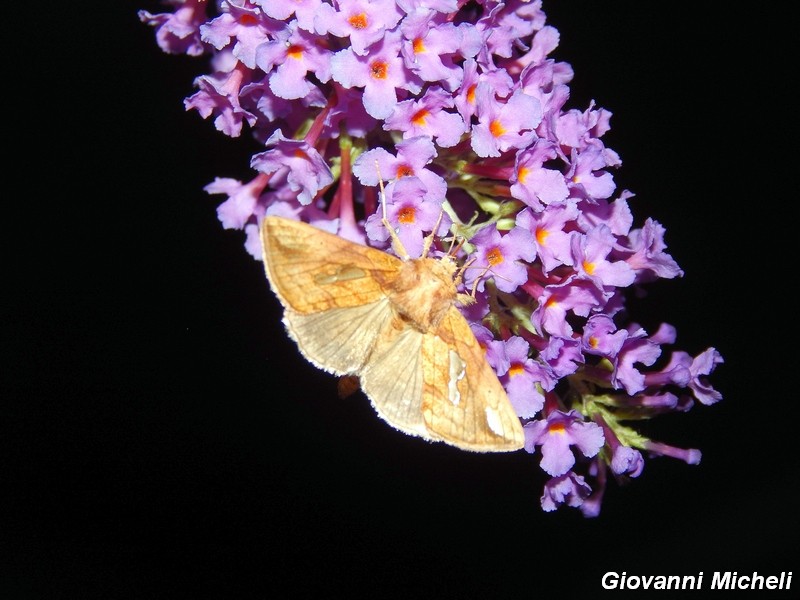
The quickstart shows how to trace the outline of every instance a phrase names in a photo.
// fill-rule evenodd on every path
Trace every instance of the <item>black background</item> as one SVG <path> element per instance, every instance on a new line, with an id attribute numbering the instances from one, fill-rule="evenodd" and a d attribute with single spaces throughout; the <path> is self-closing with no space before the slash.
<path id="1" fill-rule="evenodd" d="M 669 249 L 687 275 L 651 286 L 649 298 L 633 303 L 639 321 L 653 332 L 662 319 L 678 327 L 678 347 L 694 354 L 714 344 L 727 360 L 712 377 L 725 400 L 654 424 L 653 433 L 667 443 L 703 449 L 699 467 L 664 458 L 649 460 L 641 477 L 623 490 L 611 483 L 599 519 L 586 520 L 572 508 L 545 515 L 538 506 L 544 476 L 529 454 L 479 456 L 405 437 L 378 420 L 362 395 L 339 401 L 334 379 L 304 362 L 284 333 L 261 267 L 243 251 L 241 234 L 223 230 L 214 216 L 217 200 L 201 190 L 215 175 L 248 179 L 252 139 L 228 139 L 181 105 L 196 75 L 208 72 L 205 60 L 166 56 L 136 16 L 138 7 L 160 13 L 158 3 L 145 1 L 71 5 L 32 16 L 20 42 L 6 49 L 7 125 L 20 131 L 8 140 L 3 246 L 4 280 L 0 495 L 0 595 L 4 598 L 172 598 L 188 595 L 239 598 L 368 592 L 375 597 L 477 598 L 580 597 L 603 592 L 599 581 L 605 571 L 684 575 L 717 570 L 776 572 L 795 570 L 794 588 L 800 587 L 800 568 L 786 553 L 799 539 L 795 415 L 796 301 L 786 282 L 794 279 L 797 241 L 789 128 L 796 108 L 784 99 L 794 65 L 777 51 L 778 31 L 758 6 L 736 15 L 695 8 L 693 4 L 545 2 L 544 9 L 562 37 L 556 56 L 576 69 L 569 106 L 584 109 L 592 98 L 615 114 L 604 141 L 623 157 L 615 181 L 638 194 L 631 202 L 638 225 L 649 215 L 666 225 Z M 748 597 L 789 597 L 778 592 L 751 592 Z"/>

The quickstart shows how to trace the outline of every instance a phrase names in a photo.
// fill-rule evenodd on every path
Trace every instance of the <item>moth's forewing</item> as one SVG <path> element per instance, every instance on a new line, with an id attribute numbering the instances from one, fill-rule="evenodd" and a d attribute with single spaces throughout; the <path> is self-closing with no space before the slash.
<path id="1" fill-rule="evenodd" d="M 335 308 L 354 307 L 372 303 L 387 297 L 383 287 L 395 277 L 401 263 L 399 259 L 381 251 L 354 243 L 304 223 L 278 217 L 269 216 L 264 218 L 261 229 L 264 263 L 268 279 L 284 306 L 302 314 L 316 313 Z"/>
<path id="2" fill-rule="evenodd" d="M 523 447 L 524 437 L 520 421 L 494 371 L 487 362 L 483 351 L 462 314 L 454 306 L 434 331 L 423 337 L 424 377 L 422 411 L 427 430 L 447 442 L 464 449 L 476 451 L 513 451 Z"/>

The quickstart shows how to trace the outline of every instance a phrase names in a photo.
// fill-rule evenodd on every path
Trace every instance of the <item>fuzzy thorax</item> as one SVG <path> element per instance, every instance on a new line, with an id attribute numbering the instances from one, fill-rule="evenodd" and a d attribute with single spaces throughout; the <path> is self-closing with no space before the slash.
<path id="1" fill-rule="evenodd" d="M 426 258 L 412 259 L 404 261 L 396 279 L 391 284 L 391 301 L 398 314 L 420 331 L 428 331 L 436 327 L 450 308 L 461 300 L 455 281 L 456 274 L 458 267 L 450 257 L 446 256 L 441 259 Z"/>

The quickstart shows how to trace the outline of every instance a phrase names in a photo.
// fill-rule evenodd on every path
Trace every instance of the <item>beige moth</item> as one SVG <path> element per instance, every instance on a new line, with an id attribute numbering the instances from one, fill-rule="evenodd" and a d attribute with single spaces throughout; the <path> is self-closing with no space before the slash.
<path id="1" fill-rule="evenodd" d="M 260 226 L 266 275 L 285 312 L 283 320 L 288 333 L 306 359 L 322 370 L 341 376 L 356 376 L 378 415 L 397 430 L 431 441 L 440 441 L 465 450 L 480 452 L 514 451 L 523 447 L 522 425 L 496 375 L 457 304 L 472 299 L 458 292 L 456 282 L 458 266 L 449 254 L 440 259 L 427 257 L 432 234 L 421 258 L 409 258 L 393 235 L 400 258 L 371 247 L 362 246 L 298 221 L 267 215 Z"/>

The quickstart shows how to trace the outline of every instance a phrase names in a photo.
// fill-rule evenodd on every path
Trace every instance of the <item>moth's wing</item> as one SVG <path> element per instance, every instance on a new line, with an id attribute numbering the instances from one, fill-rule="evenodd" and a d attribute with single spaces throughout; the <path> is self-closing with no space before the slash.
<path id="1" fill-rule="evenodd" d="M 371 352 L 382 329 L 394 312 L 387 297 L 370 303 L 347 307 L 337 307 L 308 314 L 302 314 L 287 306 L 284 313 L 284 323 L 290 336 L 295 340 L 302 354 L 316 366 L 326 371 L 341 375 L 357 373 L 361 369 Z"/>
<path id="2" fill-rule="evenodd" d="M 284 307 L 300 314 L 311 314 L 338 308 L 356 307 L 373 303 L 385 298 L 385 286 L 396 277 L 401 263 L 399 259 L 384 252 L 354 243 L 301 222 L 272 216 L 263 218 L 261 233 L 265 271 L 273 289 Z"/>
<path id="3" fill-rule="evenodd" d="M 439 440 L 438 436 L 431 434 L 425 424 L 422 414 L 423 362 L 422 349 L 423 333 L 396 318 L 387 320 L 386 326 L 362 370 L 359 374 L 362 389 L 369 398 L 378 415 L 395 428 L 405 433 L 422 437 L 431 440 Z"/>
<path id="4" fill-rule="evenodd" d="M 435 330 L 422 337 L 423 378 L 421 411 L 428 431 L 446 442 L 463 449 L 481 452 L 513 451 L 523 447 L 523 431 L 520 421 L 494 371 L 485 359 L 484 353 L 466 321 L 457 308 L 452 306 Z"/>

